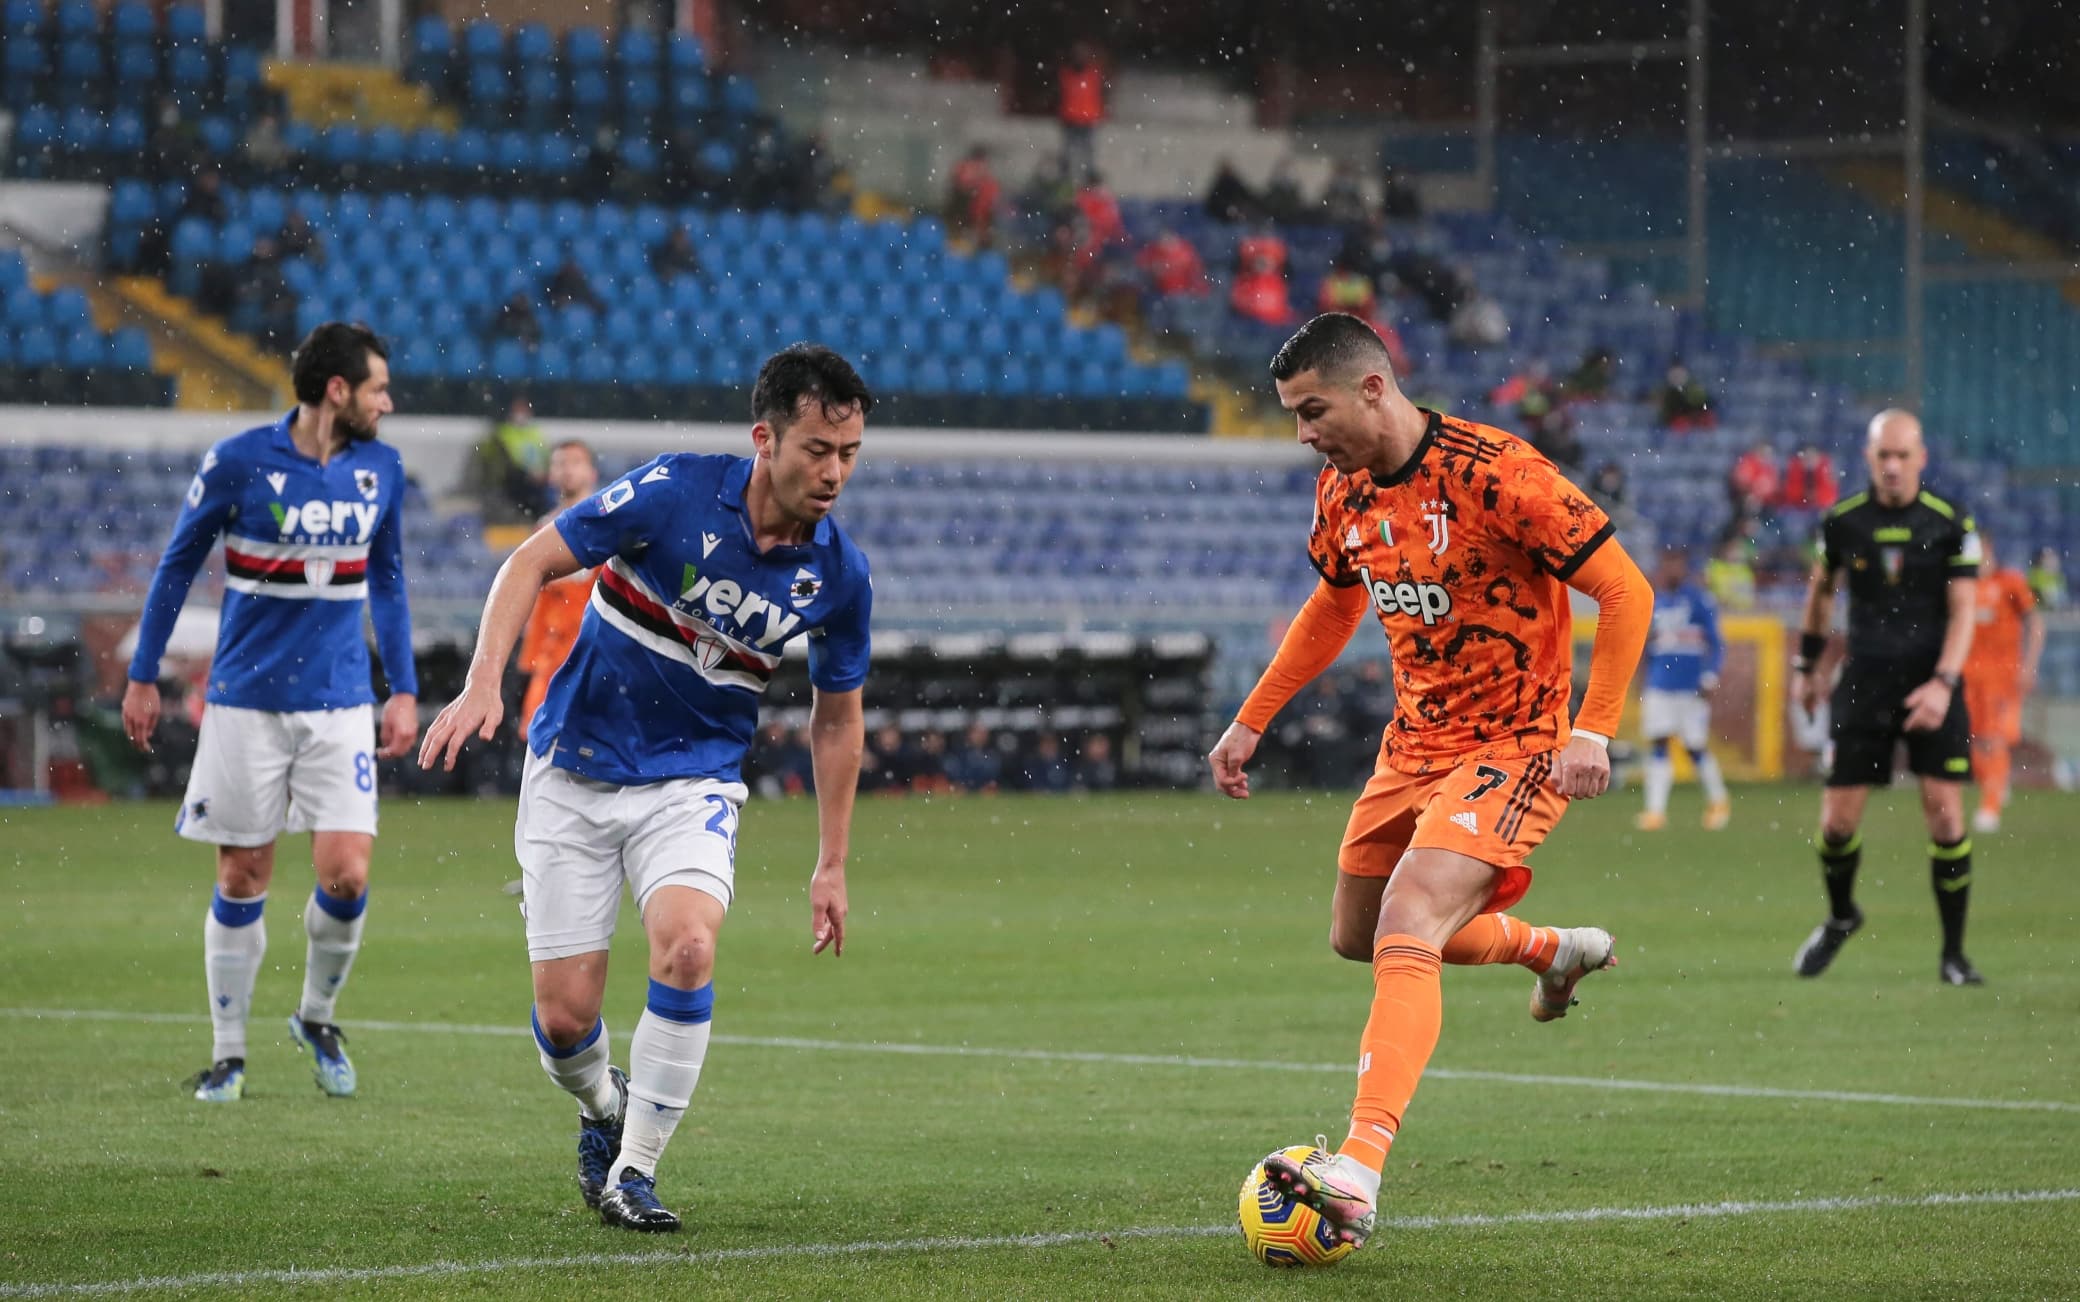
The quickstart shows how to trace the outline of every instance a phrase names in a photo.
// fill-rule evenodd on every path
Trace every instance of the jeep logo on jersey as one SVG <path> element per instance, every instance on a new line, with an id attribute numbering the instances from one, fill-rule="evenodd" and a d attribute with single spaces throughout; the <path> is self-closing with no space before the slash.
<path id="1" fill-rule="evenodd" d="M 1398 613 L 1420 618 L 1425 626 L 1433 626 L 1452 611 L 1453 605 L 1450 592 L 1439 584 L 1406 582 L 1392 583 L 1372 580 L 1368 567 L 1361 567 L 1360 576 L 1381 616 L 1390 616 Z"/>
<path id="2" fill-rule="evenodd" d="M 732 620 L 744 638 L 760 648 L 770 647 L 790 635 L 802 623 L 802 616 L 787 612 L 780 605 L 756 592 L 748 591 L 735 581 L 710 577 L 696 577 L 692 566 L 687 566 L 689 586 L 683 590 L 677 604 L 688 609 L 703 611 L 717 621 Z"/>
<path id="3" fill-rule="evenodd" d="M 367 542 L 382 508 L 374 502 L 324 501 L 313 500 L 298 504 L 270 503 L 270 509 L 283 536 L 300 534 L 319 535 L 345 534 L 354 542 Z"/>

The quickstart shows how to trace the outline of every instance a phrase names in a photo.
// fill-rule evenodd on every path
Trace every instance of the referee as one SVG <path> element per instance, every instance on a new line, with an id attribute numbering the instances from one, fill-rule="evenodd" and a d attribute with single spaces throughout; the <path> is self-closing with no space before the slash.
<path id="1" fill-rule="evenodd" d="M 1823 794 L 1819 855 L 1831 913 L 1799 950 L 1794 965 L 1802 978 L 1823 973 L 1864 919 L 1852 895 L 1863 846 L 1859 828 L 1870 788 L 1890 783 L 1897 744 L 1905 740 L 1910 770 L 1920 777 L 1935 900 L 1943 934 L 1939 978 L 1949 985 L 1979 985 L 1983 980 L 1962 951 L 1972 866 L 1963 813 L 1963 786 L 1971 776 L 1970 733 L 1960 675 L 1971 642 L 1980 545 L 1971 519 L 1920 485 L 1927 456 L 1919 420 L 1906 410 L 1888 409 L 1872 419 L 1865 448 L 1872 486 L 1834 506 L 1821 525 L 1819 555 L 1806 594 L 1799 652 L 1794 664 L 1800 701 L 1809 714 L 1818 708 L 1823 689 L 1815 670 L 1827 637 L 1835 591 L 1844 574 L 1848 582 L 1847 661 L 1831 699 L 1834 756 Z"/>

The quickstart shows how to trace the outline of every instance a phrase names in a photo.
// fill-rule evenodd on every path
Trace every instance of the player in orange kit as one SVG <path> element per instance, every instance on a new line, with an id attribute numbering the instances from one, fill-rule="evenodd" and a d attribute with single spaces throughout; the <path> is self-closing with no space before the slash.
<path id="1" fill-rule="evenodd" d="M 2020 741 L 2023 703 L 2033 691 L 2046 634 L 2034 591 L 2020 571 L 1995 568 L 1993 540 L 1981 530 L 1982 561 L 1975 607 L 1976 629 L 1964 669 L 1966 703 L 1972 731 L 1971 741 L 1974 775 L 1980 784 L 1980 803 L 1972 821 L 1975 832 L 1997 832 L 2010 784 L 2011 748 Z"/>
<path id="2" fill-rule="evenodd" d="M 516 666 L 530 676 L 516 724 L 523 740 L 535 712 L 546 696 L 550 680 L 566 659 L 578 633 L 590 596 L 595 576 L 588 570 L 543 585 L 523 635 Z M 559 443 L 551 451 L 547 476 L 551 487 L 559 494 L 558 506 L 543 517 L 544 527 L 559 514 L 592 494 L 599 479 L 596 456 L 585 441 L 572 439 Z"/>
<path id="3" fill-rule="evenodd" d="M 1308 553 L 1322 579 L 1239 714 L 1209 756 L 1217 788 L 1235 799 L 1249 796 L 1245 766 L 1277 709 L 1339 656 L 1370 606 L 1387 633 L 1398 703 L 1373 775 L 1355 805 L 1343 840 L 1332 910 L 1332 948 L 1345 957 L 1372 961 L 1376 992 L 1360 1046 L 1357 1099 L 1340 1153 L 1302 1165 L 1276 1154 L 1264 1161 L 1266 1180 L 1322 1215 L 1346 1242 L 1362 1243 L 1374 1227 L 1381 1168 L 1442 1027 L 1441 964 L 1514 963 L 1536 971 L 1531 1014 L 1543 1022 L 1565 1015 L 1580 979 L 1615 962 L 1611 937 L 1600 928 L 1536 928 L 1504 914 L 1531 885 L 1526 857 L 1555 825 L 1571 799 L 1600 796 L 1609 784 L 1608 747 L 1652 622 L 1653 588 L 1617 542 L 1607 515 L 1529 445 L 1506 432 L 1418 409 L 1399 389 L 1381 339 L 1355 316 L 1317 316 L 1288 341 L 1270 365 L 1282 406 L 1296 415 L 1299 441 L 1325 456 Z M 1572 727 L 1567 717 L 1572 668 L 1570 586 L 1600 603 L 1587 695 Z"/>

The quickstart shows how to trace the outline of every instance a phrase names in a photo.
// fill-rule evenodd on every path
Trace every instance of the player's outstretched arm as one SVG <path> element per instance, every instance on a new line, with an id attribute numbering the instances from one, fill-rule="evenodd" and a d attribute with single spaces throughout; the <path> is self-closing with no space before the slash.
<path id="1" fill-rule="evenodd" d="M 1594 599 L 1599 605 L 1589 680 L 1571 738 L 1555 762 L 1548 784 L 1568 798 L 1594 798 L 1609 788 L 1608 742 L 1621 724 L 1624 703 L 1651 630 L 1654 598 L 1652 585 L 1614 537 L 1601 544 L 1568 578 L 1569 585 Z"/>
<path id="2" fill-rule="evenodd" d="M 1265 729 L 1281 707 L 1338 658 L 1362 621 L 1368 597 L 1361 585 L 1338 585 L 1322 580 L 1288 628 L 1275 655 L 1232 723 L 1208 756 L 1216 788 L 1233 799 L 1248 799 L 1249 785 L 1244 766 L 1251 759 Z"/>
<path id="3" fill-rule="evenodd" d="M 403 563 L 402 497 L 385 512 L 372 541 L 368 573 L 370 616 L 376 632 L 378 650 L 390 691 L 381 713 L 378 755 L 387 758 L 409 754 L 418 735 L 419 719 L 417 708 L 418 684 L 412 645 L 411 622 Z"/>
<path id="4" fill-rule="evenodd" d="M 581 564 L 557 529 L 537 531 L 508 558 L 498 571 L 484 607 L 477 644 L 462 693 L 444 708 L 426 733 L 418 758 L 422 768 L 452 770 L 462 745 L 471 735 L 490 741 L 502 717 L 500 686 L 506 663 L 544 584 L 579 570 Z"/>
<path id="5" fill-rule="evenodd" d="M 810 719 L 810 746 L 819 816 L 819 848 L 810 888 L 812 919 L 812 954 L 829 949 L 842 956 L 847 909 L 846 872 L 851 821 L 864 748 L 862 690 L 828 692 L 815 690 Z"/>
<path id="6" fill-rule="evenodd" d="M 2041 610 L 2033 604 L 2024 616 L 2025 634 L 2025 647 L 2017 687 L 2018 696 L 2025 700 L 2035 692 L 2039 667 L 2047 636 L 2047 625 Z"/>

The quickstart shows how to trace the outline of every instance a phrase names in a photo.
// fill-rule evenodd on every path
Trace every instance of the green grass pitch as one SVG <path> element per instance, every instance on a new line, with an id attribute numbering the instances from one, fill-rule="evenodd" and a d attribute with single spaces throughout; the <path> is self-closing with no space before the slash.
<path id="1" fill-rule="evenodd" d="M 1622 965 L 1584 983 L 1582 1007 L 1560 1024 L 1534 1025 L 1521 969 L 1447 970 L 1444 1035 L 1389 1168 L 1380 1234 L 1333 1272 L 1277 1275 L 1250 1261 L 1232 1227 L 1238 1182 L 1264 1151 L 1342 1129 L 1370 974 L 1327 951 L 1327 907 L 1344 795 L 864 801 L 856 823 L 847 954 L 811 959 L 806 903 L 814 807 L 755 804 L 743 819 L 738 903 L 720 945 L 715 1048 L 659 1183 L 690 1232 L 660 1241 L 606 1231 L 579 1204 L 573 1182 L 574 1107 L 545 1081 L 526 1033 L 529 993 L 506 802 L 386 805 L 366 945 L 340 1007 L 363 1085 L 352 1102 L 322 1098 L 281 1028 L 300 990 L 306 843 L 284 841 L 243 1103 L 209 1108 L 178 1088 L 209 1057 L 198 935 L 209 889 L 209 851 L 175 839 L 168 806 L 0 811 L 0 1296 L 705 1297 L 2069 1297 L 2080 1291 L 2080 948 L 2079 804 L 2061 795 L 2024 796 L 2001 835 L 1979 837 L 1970 951 L 1990 982 L 1978 991 L 1939 988 L 1927 862 L 1911 791 L 1874 800 L 1860 897 L 1870 922 L 1823 980 L 1796 980 L 1789 958 L 1823 909 L 1809 838 L 1815 790 L 1748 788 L 1723 834 L 1698 831 L 1695 797 L 1679 792 L 1670 831 L 1633 833 L 1630 792 L 1578 806 L 1539 855 L 1523 918 L 1612 929 Z M 644 989 L 641 935 L 625 908 L 606 1017 L 622 1062 Z"/>

